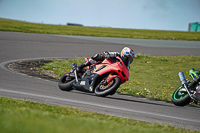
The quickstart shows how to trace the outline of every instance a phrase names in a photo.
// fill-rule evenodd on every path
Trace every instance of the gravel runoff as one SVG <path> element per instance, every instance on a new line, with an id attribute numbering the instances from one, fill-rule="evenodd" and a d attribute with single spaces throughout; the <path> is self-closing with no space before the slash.
<path id="1" fill-rule="evenodd" d="M 53 81 L 58 81 L 58 78 L 55 78 L 59 76 L 53 73 L 55 72 L 48 70 L 39 70 L 38 68 L 42 67 L 43 66 L 47 63 L 49 63 L 53 61 L 57 61 L 62 60 L 64 59 L 39 59 L 41 60 L 37 60 L 21 61 L 13 62 L 7 65 L 7 66 L 10 70 L 15 72 L 24 74 L 30 76 L 41 78 Z"/>

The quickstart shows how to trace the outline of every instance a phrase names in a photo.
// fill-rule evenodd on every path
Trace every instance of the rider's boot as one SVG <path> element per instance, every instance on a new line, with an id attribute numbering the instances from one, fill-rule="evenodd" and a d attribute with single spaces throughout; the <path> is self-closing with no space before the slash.
<path id="1" fill-rule="evenodd" d="M 78 66 L 77 71 L 79 73 L 81 73 L 84 67 L 89 66 L 90 65 L 90 61 L 88 60 Z"/>

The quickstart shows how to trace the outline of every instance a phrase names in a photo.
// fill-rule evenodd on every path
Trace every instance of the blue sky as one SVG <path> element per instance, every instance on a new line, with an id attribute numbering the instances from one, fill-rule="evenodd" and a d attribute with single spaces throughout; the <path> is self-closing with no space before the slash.
<path id="1" fill-rule="evenodd" d="M 186 31 L 188 30 L 188 24 L 191 22 L 200 22 L 200 0 L 0 0 L 0 18 L 5 18 L 25 21 L 30 22 L 49 24 L 60 24 L 64 25 L 67 23 L 74 23 L 83 24 L 84 26 L 107 27 L 119 28 L 142 29 L 167 30 Z"/>

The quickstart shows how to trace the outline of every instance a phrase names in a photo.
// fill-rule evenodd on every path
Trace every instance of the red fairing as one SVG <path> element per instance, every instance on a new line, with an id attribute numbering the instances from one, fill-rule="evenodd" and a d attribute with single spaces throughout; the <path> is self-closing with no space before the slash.
<path id="1" fill-rule="evenodd" d="M 110 60 L 106 59 L 101 63 L 96 65 L 96 67 L 93 73 L 95 73 L 101 75 L 105 74 L 106 73 L 110 73 L 108 80 L 109 81 L 110 81 L 115 77 L 117 76 L 121 78 L 121 84 L 129 80 L 129 72 L 127 68 L 123 62 L 120 57 L 115 57 L 120 61 L 118 62 L 112 63 Z M 106 66 L 102 68 L 103 65 Z"/>

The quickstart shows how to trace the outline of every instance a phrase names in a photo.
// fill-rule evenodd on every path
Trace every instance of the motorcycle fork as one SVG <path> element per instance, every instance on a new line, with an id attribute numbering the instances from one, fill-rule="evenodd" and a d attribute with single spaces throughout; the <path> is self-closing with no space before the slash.
<path id="1" fill-rule="evenodd" d="M 190 93 L 189 89 L 186 83 L 184 84 L 183 84 L 186 90 L 186 91 L 190 97 L 193 103 L 194 102 L 196 105 L 198 102 L 198 100 L 196 100 L 195 95 Z"/>
<path id="2" fill-rule="evenodd" d="M 78 82 L 77 69 L 77 64 L 75 63 L 72 64 L 72 69 L 74 70 L 75 78 L 75 82 L 77 83 Z"/>
<path id="3" fill-rule="evenodd" d="M 194 99 L 188 88 L 186 83 L 183 84 L 187 92 L 190 97 L 190 98 Z"/>

